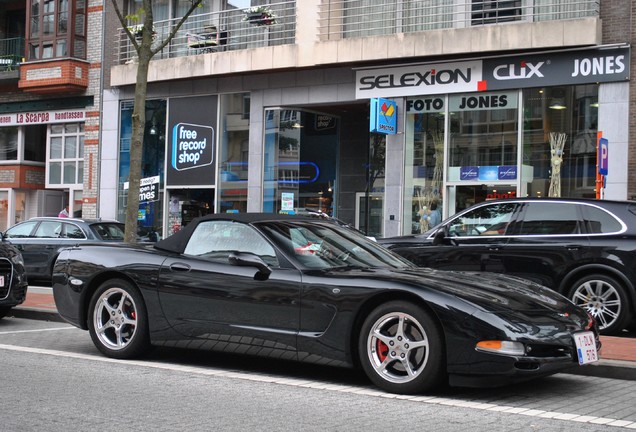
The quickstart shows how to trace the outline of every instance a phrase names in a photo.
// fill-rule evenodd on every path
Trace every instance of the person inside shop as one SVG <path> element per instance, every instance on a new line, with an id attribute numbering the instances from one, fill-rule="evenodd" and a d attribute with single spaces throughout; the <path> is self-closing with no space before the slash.
<path id="1" fill-rule="evenodd" d="M 438 202 L 432 202 L 430 208 L 430 212 L 428 221 L 429 223 L 429 229 L 434 227 L 440 223 L 441 221 L 441 214 L 438 208 L 437 203 Z"/>
<path id="2" fill-rule="evenodd" d="M 58 217 L 64 218 L 68 218 L 69 216 L 68 210 L 69 208 L 68 204 L 66 204 L 63 209 L 59 212 Z"/>

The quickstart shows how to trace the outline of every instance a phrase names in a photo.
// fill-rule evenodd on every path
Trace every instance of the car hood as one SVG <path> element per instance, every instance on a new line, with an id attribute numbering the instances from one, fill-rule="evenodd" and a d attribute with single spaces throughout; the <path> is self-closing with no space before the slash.
<path id="1" fill-rule="evenodd" d="M 551 311 L 561 313 L 574 311 L 579 309 L 566 298 L 552 290 L 530 281 L 516 277 L 492 273 L 447 271 L 424 268 L 407 268 L 403 269 L 379 269 L 357 270 L 350 272 L 351 277 L 361 277 L 385 281 L 387 287 L 393 287 L 395 282 L 406 284 L 412 287 L 445 293 L 462 299 L 475 305 L 488 312 L 511 311 Z"/>

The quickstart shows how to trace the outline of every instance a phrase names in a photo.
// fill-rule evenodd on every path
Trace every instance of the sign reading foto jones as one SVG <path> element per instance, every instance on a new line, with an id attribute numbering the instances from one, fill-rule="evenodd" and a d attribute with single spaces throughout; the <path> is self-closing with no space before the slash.
<path id="1" fill-rule="evenodd" d="M 208 126 L 183 123 L 178 123 L 173 127 L 172 136 L 172 150 L 171 165 L 175 170 L 180 171 L 211 165 L 213 161 L 214 128 Z"/>

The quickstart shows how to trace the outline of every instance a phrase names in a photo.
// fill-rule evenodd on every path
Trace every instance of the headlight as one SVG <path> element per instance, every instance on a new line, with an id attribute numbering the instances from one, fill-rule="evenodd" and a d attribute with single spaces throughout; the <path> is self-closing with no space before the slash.
<path id="1" fill-rule="evenodd" d="M 20 253 L 16 253 L 12 255 L 11 259 L 14 264 L 24 266 L 24 261 L 22 256 Z"/>
<path id="2" fill-rule="evenodd" d="M 508 341 L 492 340 L 488 340 L 484 341 L 481 341 L 476 344 L 476 350 L 483 351 L 505 355 L 524 356 L 525 354 L 525 348 L 523 344 L 519 342 Z"/>

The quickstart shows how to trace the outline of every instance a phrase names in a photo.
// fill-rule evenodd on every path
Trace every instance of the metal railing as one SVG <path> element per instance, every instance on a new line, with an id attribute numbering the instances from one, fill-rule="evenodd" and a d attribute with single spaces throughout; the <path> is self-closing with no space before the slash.
<path id="1" fill-rule="evenodd" d="M 17 70 L 18 65 L 21 63 L 24 55 L 24 38 L 9 38 L 7 39 L 0 39 L 0 71 L 10 71 Z"/>
<path id="2" fill-rule="evenodd" d="M 290 44 L 295 44 L 296 28 L 296 1 L 283 1 L 267 5 L 270 14 L 250 14 L 244 9 L 232 9 L 190 16 L 170 43 L 152 59 L 172 58 L 206 53 Z M 116 63 L 123 64 L 135 61 L 136 53 L 124 30 L 120 28 L 117 35 Z M 154 44 L 157 44 L 169 35 L 171 29 L 179 22 L 179 18 L 155 22 L 154 27 L 156 35 Z"/>
<path id="3" fill-rule="evenodd" d="M 323 0 L 320 9 L 320 41 L 348 38 L 451 28 L 463 28 L 502 23 L 549 21 L 599 16 L 599 0 L 460 0 Z"/>

